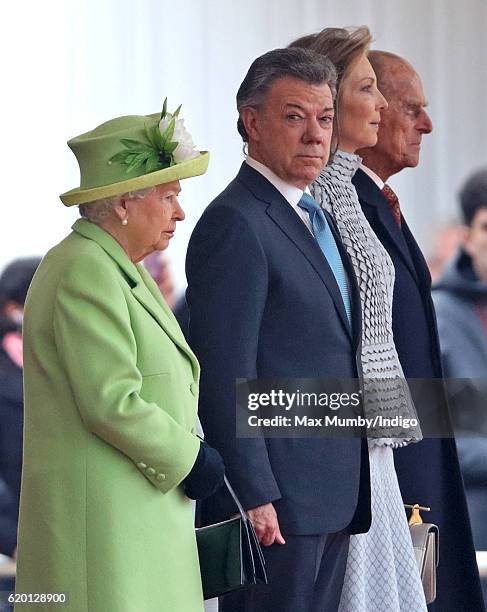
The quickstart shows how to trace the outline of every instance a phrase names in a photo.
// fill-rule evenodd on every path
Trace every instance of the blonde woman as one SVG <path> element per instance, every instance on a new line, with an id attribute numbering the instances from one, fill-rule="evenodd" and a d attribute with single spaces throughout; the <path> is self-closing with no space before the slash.
<path id="1" fill-rule="evenodd" d="M 426 605 L 394 466 L 393 448 L 420 441 L 422 437 L 420 425 L 409 428 L 388 426 L 389 420 L 399 416 L 399 424 L 407 419 L 418 420 L 394 345 L 392 327 L 392 301 L 394 282 L 394 268 L 389 256 L 375 235 L 362 212 L 356 192 L 351 180 L 361 161 L 355 151 L 376 145 L 381 111 L 387 108 L 387 102 L 377 87 L 375 74 L 367 57 L 371 36 L 366 26 L 355 29 L 329 28 L 296 41 L 290 45 L 308 48 L 326 55 L 336 65 L 338 76 L 336 111 L 333 145 L 334 155 L 311 188 L 314 199 L 335 218 L 342 239 L 352 260 L 360 289 L 362 308 L 362 364 L 364 379 L 364 412 L 367 417 L 386 417 L 378 425 L 367 430 L 371 474 L 372 524 L 368 534 L 351 535 L 347 566 L 339 611 L 344 612 L 366 612 L 372 610 L 383 610 L 389 612 L 426 611 Z"/>

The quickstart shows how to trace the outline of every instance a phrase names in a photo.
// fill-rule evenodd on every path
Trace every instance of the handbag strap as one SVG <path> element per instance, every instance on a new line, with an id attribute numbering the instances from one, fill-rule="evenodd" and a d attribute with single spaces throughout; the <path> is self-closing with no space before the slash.
<path id="1" fill-rule="evenodd" d="M 242 506 L 235 492 L 231 486 L 225 474 L 224 476 L 224 483 L 234 502 L 243 521 L 246 523 L 248 519 Z M 206 443 L 204 438 L 198 434 L 195 435 L 204 443 Z"/>
<path id="2" fill-rule="evenodd" d="M 224 483 L 234 502 L 237 507 L 238 511 L 241 516 L 242 519 L 245 523 L 248 520 L 244 510 L 236 494 L 225 475 L 224 478 Z"/>

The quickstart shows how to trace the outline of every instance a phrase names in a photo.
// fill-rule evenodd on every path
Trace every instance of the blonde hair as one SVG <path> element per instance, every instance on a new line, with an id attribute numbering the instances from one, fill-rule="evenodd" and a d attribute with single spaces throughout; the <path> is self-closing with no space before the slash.
<path id="1" fill-rule="evenodd" d="M 354 27 L 345 28 L 326 28 L 317 33 L 304 36 L 290 43 L 289 47 L 297 47 L 310 49 L 328 57 L 335 66 L 337 73 L 337 85 L 338 91 L 343 77 L 349 72 L 356 60 L 368 53 L 370 45 L 372 41 L 372 36 L 367 26 Z"/>

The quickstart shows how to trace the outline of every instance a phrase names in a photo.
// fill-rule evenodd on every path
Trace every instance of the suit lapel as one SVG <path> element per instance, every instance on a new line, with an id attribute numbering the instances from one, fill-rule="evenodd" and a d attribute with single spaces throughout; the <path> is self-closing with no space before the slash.
<path id="1" fill-rule="evenodd" d="M 384 235 L 390 245 L 394 247 L 416 280 L 418 280 L 417 273 L 404 233 L 405 220 L 401 216 L 402 229 L 398 226 L 388 203 L 381 191 L 371 178 L 364 172 L 360 169 L 358 169 L 353 179 L 363 211 L 373 230 L 378 234 L 377 227 L 379 225 L 383 229 L 382 235 Z"/>
<path id="2" fill-rule="evenodd" d="M 173 341 L 188 357 L 191 361 L 195 380 L 199 378 L 199 366 L 196 358 L 187 344 L 174 316 L 165 302 L 155 283 L 143 266 L 133 264 L 121 246 L 112 236 L 96 225 L 84 219 L 80 219 L 73 225 L 72 230 L 98 243 L 116 263 L 130 282 L 131 292 L 137 300 L 151 315 Z"/>
<path id="3" fill-rule="evenodd" d="M 291 206 L 278 190 L 265 178 L 251 167 L 244 163 L 239 173 L 238 177 L 253 194 L 257 198 L 269 204 L 266 213 L 279 227 L 308 260 L 326 287 L 332 298 L 340 318 L 348 334 L 352 338 L 352 333 L 341 294 L 333 273 L 326 259 L 317 242 Z M 334 238 L 339 242 L 336 233 Z"/>

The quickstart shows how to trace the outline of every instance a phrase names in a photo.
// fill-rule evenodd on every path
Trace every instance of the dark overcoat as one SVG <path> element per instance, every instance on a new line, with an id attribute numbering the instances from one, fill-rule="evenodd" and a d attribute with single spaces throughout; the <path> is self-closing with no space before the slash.
<path id="1" fill-rule="evenodd" d="M 438 595 L 435 603 L 428 607 L 436 612 L 481 612 L 484 608 L 464 490 L 455 441 L 451 436 L 442 438 L 425 438 L 420 444 L 413 444 L 395 451 L 395 464 L 404 501 L 430 506 L 431 510 L 424 519 L 440 525 L 440 559 L 438 581 Z M 401 219 L 401 229 L 396 223 L 389 205 L 376 183 L 359 168 L 353 179 L 363 211 L 374 231 L 392 258 L 396 274 L 393 299 L 393 327 L 394 339 L 403 370 L 408 379 L 442 379 L 442 372 L 435 312 L 431 296 L 431 279 L 425 259 L 404 218 Z M 426 406 L 423 401 L 418 409 L 428 411 L 442 426 L 447 434 L 450 427 L 446 398 L 441 392 L 441 382 L 435 382 L 430 401 Z"/>

